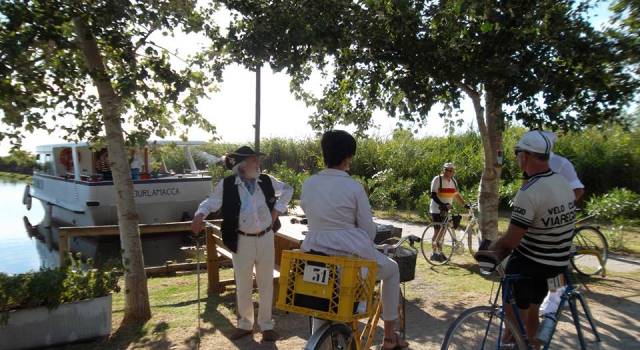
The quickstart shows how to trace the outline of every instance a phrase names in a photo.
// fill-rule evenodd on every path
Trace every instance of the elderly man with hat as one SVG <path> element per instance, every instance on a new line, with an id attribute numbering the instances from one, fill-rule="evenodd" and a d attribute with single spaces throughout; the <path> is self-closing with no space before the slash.
<path id="1" fill-rule="evenodd" d="M 209 213 L 221 210 L 223 221 L 221 227 L 223 243 L 231 250 L 236 284 L 237 307 L 239 316 L 236 330 L 230 337 L 234 340 L 252 334 L 254 323 L 254 310 L 252 300 L 253 282 L 252 278 L 254 265 L 256 272 L 256 279 L 260 298 L 257 322 L 262 333 L 262 341 L 275 341 L 277 337 L 272 316 L 273 272 L 275 260 L 274 241 L 274 233 L 280 226 L 277 214 L 284 213 L 293 194 L 292 187 L 266 174 L 261 174 L 259 156 L 264 155 L 244 146 L 225 156 L 225 166 L 234 173 L 219 182 L 210 196 L 200 204 L 194 216 L 192 227 L 193 232 L 200 232 L 203 227 L 203 220 Z"/>
<path id="2" fill-rule="evenodd" d="M 557 278 L 567 267 L 570 261 L 572 241 L 575 224 L 575 195 L 566 179 L 550 169 L 549 162 L 552 144 L 547 136 L 542 131 L 531 131 L 524 134 L 515 147 L 516 160 L 519 166 L 526 174 L 528 181 L 520 188 L 515 197 L 509 226 L 506 233 L 489 246 L 489 251 L 479 251 L 475 257 L 481 262 L 500 261 L 510 254 L 506 267 L 506 274 L 516 274 L 524 277 L 513 282 L 513 292 L 516 304 L 523 319 L 528 338 L 534 340 L 539 323 L 539 306 L 548 291 L 547 279 Z M 506 308 L 507 317 L 515 320 L 513 306 Z M 511 336 L 506 329 L 504 341 L 508 341 Z"/>

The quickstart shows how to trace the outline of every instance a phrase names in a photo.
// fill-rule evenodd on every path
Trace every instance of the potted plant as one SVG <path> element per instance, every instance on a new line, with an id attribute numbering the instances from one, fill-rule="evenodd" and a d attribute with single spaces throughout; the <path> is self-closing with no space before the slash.
<path id="1" fill-rule="evenodd" d="M 70 259 L 69 263 L 62 267 L 31 272 L 12 276 L 0 273 L 0 350 L 42 347 L 105 336 L 111 334 L 111 293 L 119 290 L 117 283 L 118 273 L 114 270 L 93 269 L 90 259 L 83 269 L 79 260 Z"/>

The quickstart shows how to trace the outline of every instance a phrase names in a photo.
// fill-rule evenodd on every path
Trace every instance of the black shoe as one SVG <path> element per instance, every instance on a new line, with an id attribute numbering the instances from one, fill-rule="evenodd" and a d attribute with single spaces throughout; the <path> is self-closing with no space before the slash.
<path id="1" fill-rule="evenodd" d="M 249 335 L 250 335 L 254 332 L 252 330 L 248 330 L 237 328 L 231 334 L 229 337 L 230 340 L 237 340 Z"/>
<path id="2" fill-rule="evenodd" d="M 430 257 L 429 259 L 432 261 L 440 261 L 440 255 L 436 253 L 433 253 Z"/>
<path id="3" fill-rule="evenodd" d="M 267 330 L 262 332 L 262 342 L 275 342 L 278 338 L 279 337 L 277 333 L 273 330 Z"/>
<path id="4" fill-rule="evenodd" d="M 447 261 L 447 257 L 442 253 L 439 253 L 439 261 L 441 262 L 443 262 Z"/>

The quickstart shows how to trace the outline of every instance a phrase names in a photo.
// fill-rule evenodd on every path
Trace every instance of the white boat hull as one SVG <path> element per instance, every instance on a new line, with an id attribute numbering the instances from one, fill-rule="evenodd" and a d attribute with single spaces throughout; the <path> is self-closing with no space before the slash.
<path id="1" fill-rule="evenodd" d="M 52 219 L 63 224 L 78 226 L 111 225 L 117 224 L 116 191 L 111 181 L 92 182 L 84 181 L 77 181 L 41 174 L 34 174 L 31 189 L 31 195 L 41 201 L 47 210 L 50 205 Z M 208 176 L 195 176 L 191 177 L 174 177 L 134 181 L 134 198 L 141 224 L 162 223 L 190 220 L 201 201 L 205 199 L 212 190 L 212 179 Z"/>

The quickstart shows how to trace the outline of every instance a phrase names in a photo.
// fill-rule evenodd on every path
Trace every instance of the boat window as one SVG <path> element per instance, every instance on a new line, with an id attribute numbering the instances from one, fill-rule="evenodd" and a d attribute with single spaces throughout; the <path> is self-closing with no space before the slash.
<path id="1" fill-rule="evenodd" d="M 37 154 L 36 159 L 36 170 L 39 172 L 46 174 L 53 175 L 53 168 L 51 160 L 51 154 Z"/>

